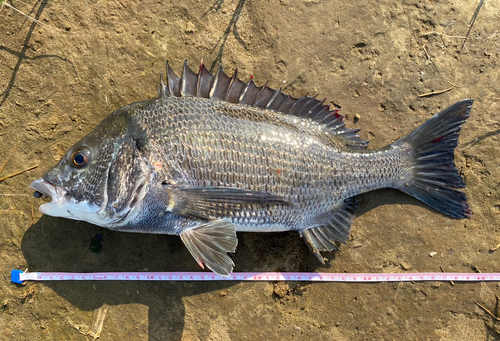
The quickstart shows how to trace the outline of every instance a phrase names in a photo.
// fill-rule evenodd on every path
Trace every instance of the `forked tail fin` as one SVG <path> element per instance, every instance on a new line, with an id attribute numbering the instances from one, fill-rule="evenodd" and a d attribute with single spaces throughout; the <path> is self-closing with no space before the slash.
<path id="1" fill-rule="evenodd" d="M 454 163 L 454 150 L 458 143 L 458 139 L 461 127 L 468 117 L 473 103 L 472 98 L 458 102 L 443 110 L 411 133 L 394 142 L 394 146 L 406 144 L 411 146 L 413 158 L 412 179 L 400 185 L 398 189 L 417 198 L 428 205 L 445 214 L 458 218 L 469 218 L 472 213 L 467 202 L 466 194 L 458 189 L 466 187 Z"/>

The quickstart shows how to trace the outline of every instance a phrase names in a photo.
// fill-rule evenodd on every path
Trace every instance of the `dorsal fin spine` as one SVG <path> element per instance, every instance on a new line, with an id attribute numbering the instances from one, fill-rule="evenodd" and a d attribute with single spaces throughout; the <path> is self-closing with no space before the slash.
<path id="1" fill-rule="evenodd" d="M 214 98 L 218 99 L 223 100 L 227 90 L 230 79 L 230 77 L 226 75 L 221 66 L 220 66 L 216 76 L 216 78 L 213 84 L 213 88 L 211 91 L 210 98 Z"/>
<path id="2" fill-rule="evenodd" d="M 243 99 L 248 90 L 251 86 L 253 83 L 253 81 L 252 76 L 249 81 L 246 84 L 239 97 L 238 102 L 242 102 Z"/>
<path id="3" fill-rule="evenodd" d="M 291 99 L 291 95 L 286 95 L 286 98 L 277 110 L 277 111 L 282 112 L 284 112 L 282 108 L 285 106 L 285 102 L 286 103 Z"/>
<path id="4" fill-rule="evenodd" d="M 180 79 L 173 71 L 170 67 L 168 61 L 167 62 L 167 86 L 172 97 L 173 96 L 180 96 L 179 87 Z"/>
<path id="5" fill-rule="evenodd" d="M 322 101 L 319 101 L 309 109 L 306 115 L 314 118 L 320 112 L 321 112 L 324 107 L 323 103 L 327 100 L 326 99 L 325 97 Z M 318 109 L 320 109 L 316 112 L 314 111 Z M 327 117 L 327 115 L 324 116 Z"/>
<path id="6" fill-rule="evenodd" d="M 202 76 L 202 71 L 204 66 L 203 62 L 203 58 L 202 57 L 200 64 L 199 71 L 198 69 L 197 80 L 196 91 L 195 95 L 196 97 L 200 97 L 199 94 L 199 89 L 201 84 Z"/>
<path id="7" fill-rule="evenodd" d="M 182 76 L 181 79 L 180 93 L 182 97 L 186 96 L 186 78 L 187 68 L 189 68 L 187 64 L 187 59 L 185 59 L 184 63 Z"/>
<path id="8" fill-rule="evenodd" d="M 212 86 L 209 93 L 209 98 L 213 98 L 214 92 L 215 91 L 217 82 L 218 82 L 219 74 L 222 68 L 220 65 L 219 68 L 216 74 L 215 75 L 214 82 L 213 80 Z"/>
<path id="9" fill-rule="evenodd" d="M 158 87 L 159 97 L 166 97 L 170 96 L 170 92 L 168 86 L 165 85 L 163 77 L 163 73 L 161 71 L 160 76 L 160 86 Z"/>
<path id="10" fill-rule="evenodd" d="M 228 85 L 224 96 L 224 100 L 227 101 L 228 101 L 228 97 L 230 93 L 231 89 L 235 79 L 237 78 L 237 69 L 236 69 L 231 78 L 229 85 Z"/>
<path id="11" fill-rule="evenodd" d="M 295 115 L 295 111 L 300 112 L 300 108 L 302 108 L 304 105 L 306 101 L 306 103 L 312 98 L 307 95 L 306 95 L 302 97 L 295 100 L 295 101 L 289 109 L 288 111 L 291 115 L 298 116 L 296 115 Z M 297 109 L 298 107 L 299 109 Z"/>
<path id="12" fill-rule="evenodd" d="M 273 95 L 270 99 L 265 107 L 265 109 L 267 109 L 271 107 L 271 106 L 274 102 L 280 93 L 282 88 L 281 87 L 276 90 L 275 91 Z"/>
<path id="13" fill-rule="evenodd" d="M 266 81 L 264 85 L 261 88 L 261 89 L 255 98 L 254 103 L 253 101 L 252 106 L 257 106 L 257 104 L 261 96 L 264 92 L 267 87 L 268 81 Z"/>
<path id="14" fill-rule="evenodd" d="M 196 96 L 199 97 L 204 98 L 208 98 L 209 94 L 210 91 L 213 85 L 214 79 L 215 81 L 215 76 L 208 71 L 203 63 L 200 67 L 199 75 L 197 92 Z"/>
<path id="15" fill-rule="evenodd" d="M 199 77 L 199 74 L 194 73 L 189 67 L 187 63 L 187 60 L 185 60 L 184 65 L 183 72 L 181 80 L 181 96 L 196 96 Z"/>

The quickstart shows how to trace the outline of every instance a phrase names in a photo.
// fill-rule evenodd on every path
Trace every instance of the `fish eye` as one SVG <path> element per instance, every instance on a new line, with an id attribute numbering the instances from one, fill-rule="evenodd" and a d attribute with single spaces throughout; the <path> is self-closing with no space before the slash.
<path id="1" fill-rule="evenodd" d="M 85 147 L 74 151 L 71 155 L 70 160 L 70 165 L 76 168 L 81 168 L 88 164 L 90 157 L 90 151 L 86 148 Z"/>

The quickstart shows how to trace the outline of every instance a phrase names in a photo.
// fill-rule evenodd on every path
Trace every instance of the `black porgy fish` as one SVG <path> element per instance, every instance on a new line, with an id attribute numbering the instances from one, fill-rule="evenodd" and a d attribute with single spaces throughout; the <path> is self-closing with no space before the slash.
<path id="1" fill-rule="evenodd" d="M 94 130 L 70 148 L 60 161 L 41 178 L 31 184 L 36 197 L 47 196 L 52 200 L 40 206 L 40 211 L 47 215 L 85 221 L 117 231 L 179 235 L 198 264 L 222 275 L 228 275 L 235 265 L 227 253 L 236 251 L 238 231 L 264 232 L 297 230 L 320 262 L 324 261 L 319 251 L 338 250 L 336 242 L 345 243 L 349 235 L 357 204 L 353 197 L 361 193 L 382 188 L 395 188 L 415 197 L 444 214 L 457 218 L 469 218 L 471 214 L 465 193 L 458 189 L 466 187 L 454 164 L 454 152 L 462 125 L 469 116 L 473 99 L 462 100 L 443 110 L 412 132 L 384 148 L 367 150 L 368 142 L 360 138 L 357 129 L 347 129 L 342 115 L 317 99 L 309 96 L 294 98 L 266 86 L 258 87 L 251 81 L 245 82 L 225 74 L 220 67 L 214 76 L 202 64 L 197 75 L 185 63 L 182 77 L 178 77 L 167 64 L 167 82 L 160 81 L 159 98 L 130 104 L 113 112 L 98 124 Z"/>

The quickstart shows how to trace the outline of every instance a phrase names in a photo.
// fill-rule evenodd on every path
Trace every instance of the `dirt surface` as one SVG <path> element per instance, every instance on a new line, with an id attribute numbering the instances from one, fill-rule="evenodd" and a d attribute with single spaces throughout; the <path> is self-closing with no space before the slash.
<path id="1" fill-rule="evenodd" d="M 342 252 L 329 255 L 326 267 L 319 264 L 296 233 L 239 234 L 240 242 L 235 257 L 236 271 L 404 272 L 499 272 L 500 251 L 488 251 L 500 242 L 500 148 L 499 142 L 500 80 L 500 14 L 497 2 L 486 0 L 462 52 L 462 43 L 478 1 L 469 2 L 412 0 L 324 1 L 318 0 L 238 1 L 86 1 L 16 1 L 8 2 L 52 28 L 34 24 L 8 7 L 0 11 L 0 166 L 13 153 L 0 178 L 38 164 L 37 168 L 0 182 L 0 194 L 31 194 L 28 184 L 52 167 L 65 151 L 112 111 L 132 102 L 157 97 L 156 87 L 166 59 L 179 72 L 185 57 L 195 69 L 201 57 L 212 70 L 222 62 L 229 73 L 237 67 L 241 79 L 253 75 L 258 85 L 269 79 L 271 87 L 280 87 L 295 96 L 318 93 L 343 110 L 350 127 L 361 128 L 362 137 L 370 140 L 370 148 L 383 146 L 406 134 L 450 104 L 470 96 L 476 100 L 456 151 L 456 164 L 464 179 L 473 215 L 470 220 L 453 220 L 395 190 L 383 190 L 359 196 L 360 206 L 349 243 L 341 247 Z M 101 271 L 194 271 L 200 270 L 178 237 L 116 233 L 85 223 L 43 216 L 36 210 L 41 201 L 32 197 L 0 196 L 0 335 L 0 339 L 33 340 L 88 340 L 100 330 L 100 340 L 268 340 L 291 339 L 337 340 L 388 339 L 436 340 L 499 340 L 500 325 L 474 302 L 497 314 L 495 294 L 500 295 L 500 283 L 376 283 L 372 284 L 292 283 L 47 282 L 18 285 L 10 283 L 9 270 L 94 272 Z M 422 98 L 417 95 L 452 88 L 449 92 Z M 94 238 L 102 236 L 101 250 Z"/>

